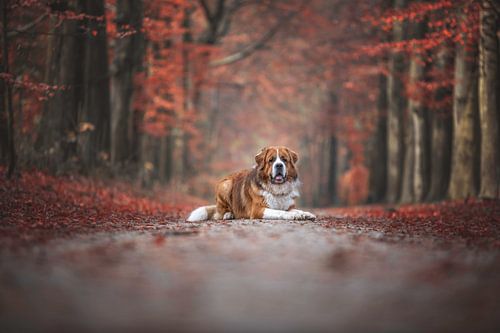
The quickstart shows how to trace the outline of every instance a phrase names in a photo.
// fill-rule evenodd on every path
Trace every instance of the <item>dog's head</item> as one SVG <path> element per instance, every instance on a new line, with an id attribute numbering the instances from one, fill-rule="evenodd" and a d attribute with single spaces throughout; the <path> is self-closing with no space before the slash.
<path id="1" fill-rule="evenodd" d="M 254 157 L 257 164 L 256 168 L 257 168 L 259 174 L 259 178 L 263 181 L 278 185 L 283 184 L 288 181 L 297 180 L 298 174 L 295 165 L 298 159 L 298 154 L 286 147 L 280 146 L 273 146 L 264 148 Z"/>

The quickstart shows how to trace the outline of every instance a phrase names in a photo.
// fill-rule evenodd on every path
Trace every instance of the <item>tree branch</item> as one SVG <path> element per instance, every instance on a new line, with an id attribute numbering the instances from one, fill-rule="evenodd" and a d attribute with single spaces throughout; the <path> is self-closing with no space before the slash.
<path id="1" fill-rule="evenodd" d="M 204 12 L 205 16 L 210 23 L 211 23 L 212 19 L 212 15 L 208 6 L 208 5 L 205 0 L 198 0 Z"/>
<path id="2" fill-rule="evenodd" d="M 282 17 L 279 20 L 275 25 L 258 40 L 246 46 L 239 51 L 220 59 L 212 61 L 210 64 L 211 67 L 215 67 L 219 66 L 226 65 L 236 62 L 245 58 L 252 54 L 255 51 L 260 48 L 270 40 L 271 40 L 281 27 L 289 21 L 299 13 L 300 9 L 299 10 L 291 12 L 289 14 Z"/>
<path id="3" fill-rule="evenodd" d="M 26 32 L 32 28 L 39 23 L 48 16 L 48 13 L 45 13 L 43 14 L 31 22 L 26 24 L 26 25 L 19 27 L 18 26 L 15 30 L 7 32 L 7 37 L 13 37 L 20 33 L 22 33 Z"/>

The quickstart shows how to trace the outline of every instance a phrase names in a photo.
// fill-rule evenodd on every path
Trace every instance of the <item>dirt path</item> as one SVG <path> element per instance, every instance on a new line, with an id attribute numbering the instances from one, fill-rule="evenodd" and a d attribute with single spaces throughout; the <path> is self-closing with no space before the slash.
<path id="1" fill-rule="evenodd" d="M 387 240 L 382 233 L 363 229 L 347 230 L 333 227 L 325 228 L 324 223 L 279 221 L 271 222 L 242 220 L 219 224 L 211 223 L 189 224 L 159 225 L 157 230 L 137 232 L 106 233 L 53 240 L 45 244 L 14 250 L 2 250 L 0 264 L 0 322 L 3 332 L 36 331 L 154 331 L 301 332 L 305 331 L 344 332 L 460 332 L 500 332 L 500 251 L 466 247 L 462 244 L 437 244 L 429 239 L 413 239 L 409 241 Z"/>

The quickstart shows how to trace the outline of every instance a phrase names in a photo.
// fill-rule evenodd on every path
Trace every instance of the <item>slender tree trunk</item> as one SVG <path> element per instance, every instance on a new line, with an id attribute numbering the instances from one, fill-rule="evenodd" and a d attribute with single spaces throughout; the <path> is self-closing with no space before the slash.
<path id="1" fill-rule="evenodd" d="M 387 177 L 387 117 L 388 103 L 387 76 L 384 74 L 379 74 L 378 81 L 377 112 L 376 129 L 373 138 L 369 147 L 368 157 L 369 179 L 368 203 L 380 202 L 384 201 L 386 195 Z M 393 0 L 384 0 L 380 2 L 380 10 L 385 12 L 393 6 Z M 381 30 L 379 33 L 380 42 L 390 42 L 390 33 Z M 384 57 L 378 61 L 381 67 L 386 67 L 388 64 L 388 58 Z"/>
<path id="2" fill-rule="evenodd" d="M 89 19 L 87 23 L 89 31 L 85 47 L 84 76 L 84 101 L 82 111 L 79 118 L 80 122 L 80 131 L 79 142 L 81 158 L 86 169 L 88 170 L 95 166 L 99 160 L 105 160 L 109 157 L 110 134 L 110 99 L 107 44 L 105 20 L 99 21 Z M 104 16 L 104 0 L 87 0 L 85 13 L 94 16 Z"/>
<path id="3" fill-rule="evenodd" d="M 159 163 L 159 179 L 161 183 L 166 183 L 171 180 L 172 166 L 172 157 L 173 143 L 172 136 L 170 133 L 159 139 L 160 140 Z"/>
<path id="4" fill-rule="evenodd" d="M 476 47 L 469 45 L 466 46 L 457 44 L 456 48 L 455 67 L 455 80 L 453 114 L 453 140 L 452 163 L 449 191 L 449 197 L 452 199 L 466 198 L 477 194 L 477 189 L 475 171 L 475 165 L 477 161 L 476 150 L 477 139 L 478 97 L 478 83 L 476 66 L 477 52 Z"/>
<path id="5" fill-rule="evenodd" d="M 433 201 L 443 199 L 446 195 L 450 178 L 451 158 L 451 118 L 451 108 L 444 108 L 435 110 L 430 114 L 431 118 L 431 166 L 430 188 L 427 200 Z M 440 50 L 437 56 L 436 62 L 436 70 L 441 73 L 443 77 L 447 75 L 452 57 L 448 46 L 444 46 Z M 435 99 L 438 103 L 443 101 L 445 98 L 450 97 L 452 93 L 451 89 L 445 88 L 441 88 L 436 92 Z"/>
<path id="6" fill-rule="evenodd" d="M 117 15 L 116 20 L 119 33 L 126 33 L 133 30 L 133 33 L 124 37 L 119 37 L 115 40 L 114 57 L 113 63 L 111 69 L 111 112 L 112 120 L 111 143 L 111 160 L 114 166 L 130 159 L 132 151 L 130 148 L 133 140 L 131 136 L 132 116 L 133 81 L 134 75 L 140 68 L 142 63 L 143 49 L 143 36 L 141 32 L 143 15 L 143 4 L 142 0 L 118 0 L 116 6 Z"/>
<path id="7" fill-rule="evenodd" d="M 193 42 L 193 39 L 191 31 L 191 21 L 192 9 L 185 9 L 185 15 L 183 23 L 183 27 L 186 31 L 183 35 L 183 95 L 184 98 L 183 103 L 183 114 L 181 120 L 181 127 L 182 155 L 183 163 L 182 161 L 183 169 L 181 175 L 182 179 L 192 172 L 191 158 L 192 159 L 189 143 L 191 135 L 182 128 L 187 120 L 186 119 L 186 115 L 194 109 L 193 96 L 194 98 L 193 89 L 193 70 L 191 62 L 191 56 L 190 48 Z"/>
<path id="8" fill-rule="evenodd" d="M 5 89 L 4 104 L 1 108 L 5 107 L 7 114 L 7 153 L 9 162 L 8 166 L 7 175 L 9 179 L 13 174 L 16 167 L 17 158 L 16 154 L 14 136 L 14 118 L 12 102 L 12 88 L 9 83 L 5 83 L 4 88 Z M 2 36 L 3 69 L 6 73 L 10 73 L 8 50 L 9 49 L 7 32 L 8 20 L 8 6 L 7 1 L 3 1 L 2 8 L 2 19 L 3 23 Z"/>
<path id="9" fill-rule="evenodd" d="M 402 203 L 409 203 L 414 201 L 414 180 L 413 176 L 415 171 L 415 135 L 413 127 L 411 121 L 411 117 L 406 116 L 404 120 L 404 143 L 405 147 L 403 163 L 402 182 L 401 193 L 399 201 Z"/>
<path id="10" fill-rule="evenodd" d="M 403 88 L 403 77 L 405 69 L 404 54 L 393 54 L 390 58 L 389 62 L 388 91 L 387 136 L 388 155 L 387 178 L 387 202 L 396 202 L 400 197 L 402 181 L 402 174 L 404 154 L 404 145 L 403 116 L 406 105 Z M 393 25 L 393 42 L 402 41 L 405 37 L 404 23 L 398 22 Z M 395 0 L 395 9 L 403 8 L 406 4 L 406 0 Z"/>
<path id="11" fill-rule="evenodd" d="M 191 24 L 191 10 L 187 8 L 184 12 L 183 28 L 185 29 L 183 36 L 183 48 L 182 53 L 183 65 L 182 88 L 183 86 L 183 108 L 177 116 L 177 124 L 173 131 L 175 138 L 173 157 L 174 161 L 174 173 L 173 178 L 181 180 L 185 177 L 189 168 L 188 161 L 189 163 L 188 136 L 183 129 L 186 119 L 186 114 L 192 108 L 191 91 L 191 86 L 192 84 L 190 76 L 191 75 L 189 47 L 192 41 L 192 38 L 190 30 Z"/>
<path id="12" fill-rule="evenodd" d="M 410 98 L 408 107 L 414 140 L 414 153 L 413 188 L 413 201 L 419 202 L 423 201 L 429 190 L 430 167 L 429 148 L 429 128 L 428 113 L 425 107 L 422 105 L 421 96 L 414 98 Z M 423 81 L 425 71 L 424 56 L 413 53 L 410 66 L 410 84 L 415 90 L 417 83 Z M 426 21 L 415 23 L 413 37 L 417 39 L 422 39 L 425 33 Z"/>
<path id="13" fill-rule="evenodd" d="M 5 108 L 6 102 L 5 98 L 6 94 L 6 82 L 2 80 L 0 83 L 0 106 L 1 104 L 0 113 L 0 163 L 6 163 L 8 159 L 8 115 Z M 1 67 L 0 70 L 2 72 L 4 72 L 3 67 Z"/>
<path id="14" fill-rule="evenodd" d="M 498 101 L 500 93 L 499 86 L 499 40 L 496 34 L 500 25 L 499 20 L 500 1 L 496 0 L 482 0 L 480 27 L 479 68 L 479 108 L 481 135 L 480 174 L 480 196 L 486 198 L 499 198 L 499 187 L 500 175 L 499 171 L 500 157 L 499 116 L 500 106 Z"/>
<path id="15" fill-rule="evenodd" d="M 141 163 L 139 176 L 139 180 L 142 187 L 149 188 L 153 185 L 153 182 L 157 173 L 155 169 L 156 162 L 155 159 L 156 151 L 155 147 L 156 139 L 144 132 L 141 138 L 141 157 L 140 159 Z"/>
<path id="16" fill-rule="evenodd" d="M 369 185 L 370 191 L 369 198 L 370 202 L 379 202 L 384 199 L 387 185 L 387 114 L 387 79 L 385 75 L 379 75 L 379 93 L 377 107 L 377 126 L 371 149 L 369 153 L 370 172 Z"/>
<path id="17" fill-rule="evenodd" d="M 4 163 L 7 164 L 8 160 L 8 114 L 6 106 L 7 86 L 8 83 L 4 80 L 0 80 L 0 163 Z M 3 18 L 3 13 L 5 9 L 3 5 L 0 9 L 2 12 L 2 31 L 6 31 L 5 24 L 6 21 Z M 2 62 L 0 66 L 0 72 L 5 72 L 4 64 L 5 60 L 5 57 L 2 57 Z M 2 34 L 2 53 L 5 54 L 4 48 L 7 49 L 7 46 L 4 47 L 4 38 L 6 38 L 5 34 Z"/>
<path id="18" fill-rule="evenodd" d="M 337 140 L 335 135 L 330 135 L 329 146 L 329 155 L 328 153 L 329 159 L 328 164 L 329 166 L 328 171 L 327 196 L 328 198 L 327 203 L 328 205 L 337 203 L 337 180 L 336 176 L 337 160 Z"/>
<path id="19" fill-rule="evenodd" d="M 50 37 L 46 73 L 46 81 L 53 85 L 65 86 L 64 90 L 56 91 L 54 97 L 48 100 L 45 106 L 38 132 L 37 149 L 42 153 L 45 165 L 53 171 L 57 171 L 66 160 L 76 154 L 77 123 L 78 111 L 82 102 L 82 84 L 83 70 L 81 65 L 83 49 L 83 39 L 82 32 L 79 27 L 80 23 L 74 20 L 64 20 L 58 28 L 58 19 L 54 17 L 55 35 Z M 79 1 L 69 1 L 62 10 L 71 10 L 79 13 L 81 9 Z"/>

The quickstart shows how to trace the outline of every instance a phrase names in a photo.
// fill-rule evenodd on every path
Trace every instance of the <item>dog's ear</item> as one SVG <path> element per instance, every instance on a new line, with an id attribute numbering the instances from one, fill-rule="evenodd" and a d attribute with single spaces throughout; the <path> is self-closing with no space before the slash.
<path id="1" fill-rule="evenodd" d="M 255 161 L 258 167 L 262 166 L 264 164 L 264 160 L 265 156 L 266 148 L 262 148 L 255 156 Z"/>
<path id="2" fill-rule="evenodd" d="M 292 150 L 288 149 L 290 156 L 294 164 L 298 161 L 298 157 L 299 157 L 297 153 Z"/>

